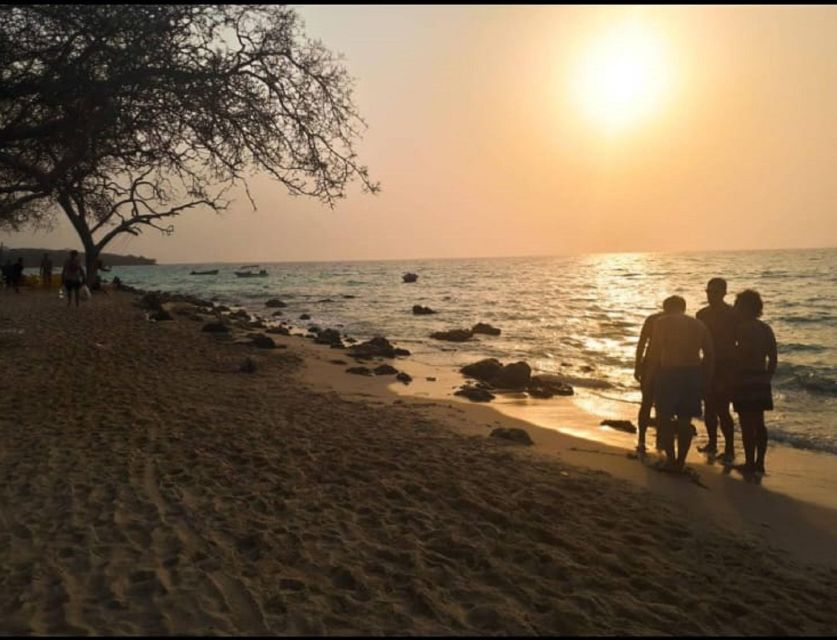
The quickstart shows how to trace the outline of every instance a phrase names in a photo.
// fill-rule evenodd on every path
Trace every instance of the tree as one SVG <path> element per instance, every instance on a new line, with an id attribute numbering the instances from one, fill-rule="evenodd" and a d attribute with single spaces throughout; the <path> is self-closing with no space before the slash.
<path id="1" fill-rule="evenodd" d="M 89 268 L 112 238 L 124 233 L 136 234 L 149 227 L 171 234 L 171 219 L 189 209 L 203 207 L 216 212 L 226 209 L 231 188 L 242 186 L 248 194 L 246 177 L 262 171 L 284 185 L 292 195 L 311 196 L 333 206 L 354 178 L 370 193 L 380 188 L 370 180 L 367 168 L 358 162 L 354 147 L 365 124 L 353 104 L 352 81 L 336 56 L 304 35 L 295 10 L 279 5 L 0 5 L 0 225 L 14 229 L 27 225 L 49 224 L 56 212 L 64 212 L 81 239 Z"/>

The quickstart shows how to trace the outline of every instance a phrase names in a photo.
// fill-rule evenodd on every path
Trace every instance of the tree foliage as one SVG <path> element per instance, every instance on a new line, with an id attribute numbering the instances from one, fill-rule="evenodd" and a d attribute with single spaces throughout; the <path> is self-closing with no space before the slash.
<path id="1" fill-rule="evenodd" d="M 4 5 L 0 7 L 0 225 L 13 228 L 47 222 L 54 211 L 63 210 L 80 236 L 90 260 L 118 233 L 138 233 L 147 226 L 171 233 L 170 219 L 188 209 L 203 206 L 216 211 L 224 210 L 231 187 L 246 186 L 246 178 L 256 172 L 269 174 L 294 195 L 311 196 L 331 205 L 344 195 L 346 186 L 356 177 L 368 191 L 377 191 L 354 149 L 365 125 L 354 106 L 351 80 L 339 59 L 318 43 L 306 38 L 294 9 L 276 5 Z"/>

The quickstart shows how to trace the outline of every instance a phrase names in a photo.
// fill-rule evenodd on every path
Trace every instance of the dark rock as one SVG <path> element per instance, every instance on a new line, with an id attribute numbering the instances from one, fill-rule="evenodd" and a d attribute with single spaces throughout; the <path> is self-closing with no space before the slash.
<path id="1" fill-rule="evenodd" d="M 510 441 L 519 444 L 530 445 L 534 444 L 530 436 L 525 430 L 518 428 L 496 428 L 491 432 L 490 437 L 498 438 Z"/>
<path id="2" fill-rule="evenodd" d="M 477 334 L 483 334 L 487 335 L 498 336 L 501 334 L 501 330 L 490 325 L 491 324 L 481 323 L 481 322 L 474 325 L 472 329 L 472 333 Z"/>
<path id="3" fill-rule="evenodd" d="M 636 427 L 630 420 L 620 420 L 606 419 L 599 424 L 602 426 L 607 426 L 617 430 L 632 434 L 638 432 Z"/>
<path id="4" fill-rule="evenodd" d="M 339 331 L 329 328 L 327 328 L 317 333 L 317 335 L 314 342 L 318 344 L 327 344 L 332 346 L 343 347 L 341 336 Z"/>
<path id="5" fill-rule="evenodd" d="M 461 367 L 460 372 L 464 375 L 482 381 L 490 382 L 502 371 L 503 367 L 502 363 L 498 360 L 494 358 L 489 358 Z"/>
<path id="6" fill-rule="evenodd" d="M 277 346 L 273 339 L 266 335 L 262 334 L 258 334 L 253 336 L 251 340 L 251 345 L 258 348 L 273 349 Z"/>
<path id="7" fill-rule="evenodd" d="M 353 344 L 357 342 L 358 341 L 354 338 L 350 337 L 344 337 L 344 341 L 350 344 Z"/>
<path id="8" fill-rule="evenodd" d="M 265 330 L 266 334 L 276 334 L 280 335 L 289 336 L 290 332 L 287 327 L 279 326 L 277 327 L 272 327 Z"/>
<path id="9" fill-rule="evenodd" d="M 367 367 L 363 366 L 356 367 L 351 367 L 346 370 L 347 373 L 366 376 L 372 376 L 373 374 L 371 370 Z"/>
<path id="10" fill-rule="evenodd" d="M 412 308 L 412 313 L 415 315 L 425 315 L 436 314 L 437 312 L 430 308 L 425 306 L 419 305 L 414 305 Z"/>
<path id="11" fill-rule="evenodd" d="M 435 382 L 437 379 L 436 377 L 432 377 L 428 376 L 427 378 L 426 376 L 426 380 L 431 382 Z"/>
<path id="12" fill-rule="evenodd" d="M 414 273 L 409 273 L 404 274 L 402 277 L 403 282 L 408 283 L 416 282 L 418 278 L 418 275 Z"/>
<path id="13" fill-rule="evenodd" d="M 329 363 L 337 365 L 344 365 L 348 364 L 348 362 L 344 360 L 340 359 L 331 359 L 333 360 L 329 360 Z"/>
<path id="14" fill-rule="evenodd" d="M 355 295 L 348 294 L 344 294 L 343 293 L 342 298 L 347 299 L 354 299 L 358 297 Z"/>
<path id="15" fill-rule="evenodd" d="M 288 305 L 281 300 L 277 298 L 273 298 L 266 301 L 265 306 L 271 308 L 280 308 L 285 307 Z"/>
<path id="16" fill-rule="evenodd" d="M 284 315 L 282 311 L 280 310 L 276 310 L 271 314 L 273 318 L 274 317 L 282 316 Z"/>
<path id="17" fill-rule="evenodd" d="M 453 394 L 456 395 L 465 397 L 475 402 L 489 402 L 496 397 L 488 390 L 468 385 L 464 385 Z"/>
<path id="18" fill-rule="evenodd" d="M 548 398 L 556 395 L 565 396 L 574 395 L 573 387 L 562 380 L 557 376 L 546 374 L 541 375 L 536 375 L 531 377 L 527 390 L 533 397 L 542 398 Z"/>
<path id="19" fill-rule="evenodd" d="M 249 319 L 249 314 L 244 309 L 240 309 L 230 313 L 230 318 L 239 319 Z"/>
<path id="20" fill-rule="evenodd" d="M 410 383 L 412 381 L 412 377 L 408 374 L 405 372 L 401 372 L 396 375 L 396 379 L 406 385 Z"/>
<path id="21" fill-rule="evenodd" d="M 211 322 L 204 325 L 201 330 L 202 332 L 219 333 L 229 333 L 229 328 L 222 323 L 218 322 Z"/>
<path id="22" fill-rule="evenodd" d="M 384 337 L 376 337 L 368 341 L 353 345 L 349 349 L 349 354 L 353 357 L 361 359 L 368 359 L 376 357 L 382 357 L 393 358 L 399 355 L 410 355 L 409 350 L 396 348 Z"/>
<path id="23" fill-rule="evenodd" d="M 525 362 L 517 362 L 504 366 L 502 369 L 492 381 L 493 386 L 503 389 L 523 389 L 527 387 L 529 383 L 531 375 L 531 367 Z"/>
<path id="24" fill-rule="evenodd" d="M 321 332 L 322 330 L 319 326 L 314 324 L 310 324 L 308 327 L 308 331 L 317 334 Z"/>
<path id="25" fill-rule="evenodd" d="M 230 310 L 229 306 L 223 305 L 218 305 L 214 307 L 215 310 L 221 312 L 229 312 Z"/>
<path id="26" fill-rule="evenodd" d="M 304 313 L 299 316 L 300 321 L 301 320 L 307 320 L 311 318 L 310 314 Z"/>
<path id="27" fill-rule="evenodd" d="M 161 308 L 160 309 L 150 314 L 150 319 L 158 322 L 163 321 L 171 321 L 175 318 L 167 311 Z"/>
<path id="28" fill-rule="evenodd" d="M 255 329 L 265 329 L 266 327 L 265 323 L 261 320 L 254 320 L 256 321 L 249 322 L 247 325 L 248 328 Z"/>
<path id="29" fill-rule="evenodd" d="M 145 294 L 141 297 L 137 304 L 142 308 L 153 311 L 157 311 L 162 309 L 162 304 L 168 299 L 161 292 L 153 291 Z"/>
<path id="30" fill-rule="evenodd" d="M 318 300 L 315 302 L 320 303 L 332 303 L 335 301 L 329 298 L 327 298 L 325 299 Z"/>
<path id="31" fill-rule="evenodd" d="M 397 369 L 388 364 L 381 364 L 373 370 L 375 375 L 394 375 L 398 373 Z"/>
<path id="32" fill-rule="evenodd" d="M 257 368 L 255 364 L 252 359 L 248 357 L 244 361 L 239 368 L 239 372 L 247 373 L 251 373 L 255 372 Z"/>
<path id="33" fill-rule="evenodd" d="M 454 329 L 452 330 L 431 333 L 430 337 L 434 339 L 457 342 L 463 342 L 469 340 L 474 335 L 470 329 Z"/>

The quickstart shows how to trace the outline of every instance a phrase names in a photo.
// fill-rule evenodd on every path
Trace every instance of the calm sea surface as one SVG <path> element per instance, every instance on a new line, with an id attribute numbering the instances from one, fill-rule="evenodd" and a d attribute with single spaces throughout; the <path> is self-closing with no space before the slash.
<path id="1" fill-rule="evenodd" d="M 767 418 L 772 442 L 837 454 L 837 249 L 742 252 L 690 253 L 600 254 L 566 257 L 261 264 L 271 274 L 265 278 L 237 278 L 233 273 L 241 264 L 200 264 L 113 268 L 112 274 L 135 287 L 191 293 L 269 317 L 263 302 L 276 296 L 288 303 L 283 319 L 302 328 L 313 322 L 322 327 L 337 327 L 357 339 L 383 335 L 411 350 L 415 360 L 452 369 L 485 356 L 505 361 L 526 360 L 537 372 L 562 374 L 576 387 L 577 401 L 594 398 L 599 406 L 611 406 L 614 414 L 630 415 L 639 403 L 639 391 L 632 376 L 635 347 L 644 317 L 659 309 L 665 296 L 682 294 L 692 315 L 705 304 L 704 291 L 707 280 L 717 275 L 728 279 L 731 304 L 735 293 L 750 287 L 761 292 L 765 305 L 763 319 L 773 327 L 779 346 L 779 367 L 774 383 L 775 410 Z M 500 337 L 481 336 L 464 345 L 429 340 L 431 331 L 471 326 L 481 320 L 503 329 Z M 413 316 L 413 304 L 427 305 L 440 312 L 436 315 Z M 416 284 L 402 284 L 401 275 L 410 270 L 420 275 Z M 220 269 L 218 276 L 189 276 L 190 270 Z M 297 320 L 303 312 L 311 315 L 311 321 Z"/>

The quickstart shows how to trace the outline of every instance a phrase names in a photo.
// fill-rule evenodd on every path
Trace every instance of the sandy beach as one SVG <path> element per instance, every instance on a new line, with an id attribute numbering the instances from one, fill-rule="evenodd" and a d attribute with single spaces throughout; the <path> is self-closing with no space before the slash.
<path id="1" fill-rule="evenodd" d="M 0 291 L 0 358 L 5 376 L 0 401 L 2 495 L 0 510 L 0 634 L 545 634 L 796 635 L 833 634 L 837 626 L 837 511 L 712 472 L 702 472 L 700 483 L 656 472 L 627 457 L 624 450 L 531 425 L 486 406 L 419 396 L 390 379 L 353 376 L 329 360 L 351 358 L 301 337 L 272 336 L 283 348 L 263 351 L 234 338 L 200 332 L 210 316 L 186 309 L 168 322 L 150 322 L 132 294 L 118 292 L 69 309 L 56 295 L 30 291 L 18 295 Z M 497 426 L 524 427 L 536 444 L 531 448 L 486 437 Z M 592 418 L 567 404 L 566 423 Z M 408 359 L 392 362 L 417 378 L 421 374 Z M 238 371 L 247 356 L 257 365 L 253 374 Z"/>

